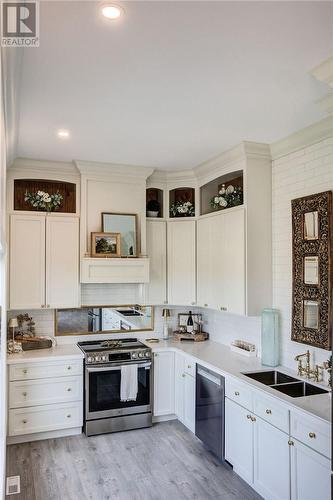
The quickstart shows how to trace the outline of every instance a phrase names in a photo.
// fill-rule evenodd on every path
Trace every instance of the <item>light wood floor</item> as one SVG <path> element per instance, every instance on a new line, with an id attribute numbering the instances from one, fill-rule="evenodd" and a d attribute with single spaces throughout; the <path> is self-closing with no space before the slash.
<path id="1" fill-rule="evenodd" d="M 21 494 L 7 497 L 10 500 L 112 500 L 178 500 L 187 499 L 210 500 L 258 500 L 260 497 L 228 467 L 221 464 L 207 451 L 199 440 L 178 421 L 172 421 L 155 425 L 151 428 L 104 435 L 88 438 L 84 435 L 8 446 L 7 451 L 7 475 L 21 475 Z"/>

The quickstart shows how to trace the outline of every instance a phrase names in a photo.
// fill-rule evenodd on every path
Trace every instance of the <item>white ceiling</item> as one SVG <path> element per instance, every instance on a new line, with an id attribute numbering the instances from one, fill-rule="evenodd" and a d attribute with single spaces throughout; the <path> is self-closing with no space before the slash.
<path id="1" fill-rule="evenodd" d="M 100 2 L 42 2 L 40 14 L 40 48 L 15 49 L 24 51 L 21 86 L 18 156 L 55 160 L 69 160 L 76 159 L 149 166 L 172 169 L 193 167 L 243 140 L 271 143 L 324 117 L 315 101 L 328 92 L 326 88 L 309 75 L 309 71 L 333 53 L 333 2 L 122 2 L 126 15 L 120 22 L 110 22 L 99 15 Z M 55 133 L 60 127 L 71 130 L 70 140 L 60 140 Z"/>

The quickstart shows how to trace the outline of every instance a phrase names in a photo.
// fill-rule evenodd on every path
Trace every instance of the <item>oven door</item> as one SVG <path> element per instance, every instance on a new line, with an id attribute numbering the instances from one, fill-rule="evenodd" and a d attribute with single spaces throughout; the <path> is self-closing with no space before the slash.
<path id="1" fill-rule="evenodd" d="M 121 371 L 121 364 L 115 364 L 95 367 L 87 366 L 85 373 L 85 398 L 86 420 L 148 412 L 151 411 L 151 361 L 142 363 L 131 363 L 138 365 L 138 393 L 136 401 L 131 401 L 121 402 L 120 397 Z"/>

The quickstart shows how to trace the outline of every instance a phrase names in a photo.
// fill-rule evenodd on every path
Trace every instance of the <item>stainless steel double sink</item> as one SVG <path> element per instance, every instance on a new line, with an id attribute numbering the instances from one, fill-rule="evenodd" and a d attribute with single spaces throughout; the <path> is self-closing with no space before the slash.
<path id="1" fill-rule="evenodd" d="M 304 381 L 299 380 L 290 376 L 275 370 L 263 371 L 247 373 L 242 374 L 246 376 L 287 395 L 294 398 L 314 395 L 327 393 L 327 390 Z"/>

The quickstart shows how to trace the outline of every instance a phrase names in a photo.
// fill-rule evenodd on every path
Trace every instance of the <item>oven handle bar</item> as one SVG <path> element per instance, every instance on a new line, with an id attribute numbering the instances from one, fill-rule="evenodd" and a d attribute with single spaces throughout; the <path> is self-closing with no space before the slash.
<path id="1" fill-rule="evenodd" d="M 120 364 L 116 366 L 108 366 L 110 367 L 105 366 L 97 367 L 86 367 L 87 372 L 94 372 L 109 371 L 113 371 L 121 369 L 121 366 L 127 366 L 123 364 L 122 365 Z M 147 363 L 136 363 L 138 367 L 139 368 L 146 368 L 151 367 L 151 362 Z M 131 363 L 134 364 L 136 364 L 135 363 Z"/>

